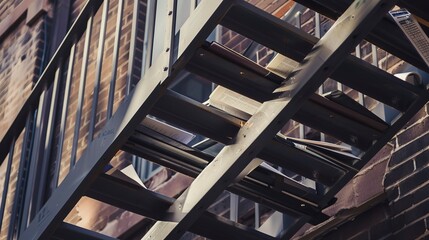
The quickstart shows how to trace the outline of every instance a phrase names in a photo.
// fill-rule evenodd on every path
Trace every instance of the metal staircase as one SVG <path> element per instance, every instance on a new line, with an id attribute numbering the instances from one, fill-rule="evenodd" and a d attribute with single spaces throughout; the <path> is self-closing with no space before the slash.
<path id="1" fill-rule="evenodd" d="M 38 196 L 35 190 L 38 184 L 24 184 L 24 189 L 17 189 L 17 195 L 9 235 L 24 239 L 112 239 L 106 236 L 64 223 L 63 219 L 83 195 L 147 217 L 157 221 L 143 239 L 179 239 L 187 230 L 212 239 L 289 239 L 304 223 L 317 224 L 329 218 L 321 211 L 334 202 L 334 195 L 429 101 L 429 95 L 425 87 L 412 85 L 350 54 L 364 37 L 423 70 L 428 70 L 404 37 L 393 38 L 398 29 L 391 26 L 386 14 L 394 5 L 394 0 L 355 1 L 344 7 L 332 0 L 323 5 L 316 1 L 299 0 L 302 4 L 330 17 L 339 18 L 329 32 L 320 40 L 246 2 L 237 0 L 203 0 L 176 34 L 175 23 L 176 1 L 169 0 L 167 10 L 157 13 L 166 18 L 163 52 L 158 57 L 152 56 L 151 64 L 141 79 L 105 125 L 98 138 L 91 138 L 86 149 L 65 178 L 46 201 L 40 200 L 40 206 L 32 206 L 29 201 Z M 36 85 L 30 96 L 0 143 L 0 160 L 13 155 L 15 142 L 21 133 L 40 137 L 24 137 L 35 146 L 49 145 L 59 105 L 42 103 L 46 94 L 51 95 L 51 100 L 70 97 L 56 95 L 61 73 L 73 59 L 76 42 L 86 30 L 90 35 L 92 18 L 104 1 L 89 0 Z M 164 196 L 104 173 L 104 168 L 119 150 L 126 151 L 195 178 L 187 190 L 176 199 Z M 172 91 L 168 87 L 185 71 L 263 103 L 257 112 L 248 119 L 241 119 L 198 102 Z M 285 214 L 289 223 L 282 231 L 267 233 L 224 219 L 205 210 L 225 189 Z M 224 46 L 205 40 L 218 24 L 230 29 L 300 63 L 297 69 L 285 79 Z M 312 155 L 295 147 L 277 133 L 290 120 L 294 120 L 352 146 L 358 160 L 345 160 L 335 155 L 329 156 L 329 160 Z M 379 121 L 359 110 L 318 94 L 317 89 L 328 77 L 401 112 L 394 122 Z M 143 125 L 142 121 L 148 114 L 225 145 L 217 155 L 176 141 Z M 263 160 L 316 182 L 318 188 L 311 188 L 260 166 Z M 22 165 L 31 158 L 27 168 L 20 169 L 19 175 L 27 176 L 24 180 L 31 181 L 37 172 L 36 157 L 30 158 L 29 151 L 22 151 Z M 44 130 L 32 129 L 31 121 L 42 122 L 41 113 L 50 109 Z M 389 25 L 393 32 L 384 34 L 384 25 Z M 154 9 L 150 2 L 147 9 Z"/>

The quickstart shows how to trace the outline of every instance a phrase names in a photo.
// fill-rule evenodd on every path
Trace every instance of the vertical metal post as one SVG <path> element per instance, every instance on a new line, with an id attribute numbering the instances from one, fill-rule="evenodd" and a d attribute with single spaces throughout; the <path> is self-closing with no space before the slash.
<path id="1" fill-rule="evenodd" d="M 146 70 L 150 67 L 151 63 L 152 49 L 153 42 L 154 28 L 155 15 L 156 5 L 156 0 L 147 0 L 146 18 L 145 25 L 145 30 L 143 48 L 142 62 L 142 66 L 141 77 L 143 77 Z"/>
<path id="2" fill-rule="evenodd" d="M 135 84 L 132 80 L 134 75 L 136 66 L 135 65 L 136 40 L 137 36 L 138 25 L 139 5 L 140 0 L 134 0 L 133 9 L 133 15 L 132 20 L 131 33 L 129 49 L 128 71 L 127 72 L 126 93 L 127 97 L 130 93 L 133 86 L 131 85 Z"/>
<path id="3" fill-rule="evenodd" d="M 322 36 L 321 31 L 321 21 L 320 14 L 317 12 L 315 12 L 314 20 L 315 24 L 315 37 L 319 38 L 319 40 Z M 324 93 L 324 89 L 323 84 L 319 87 L 318 91 L 319 95 L 325 94 Z M 320 139 L 321 141 L 325 141 L 325 134 L 321 132 L 320 135 Z"/>
<path id="4" fill-rule="evenodd" d="M 87 22 L 87 27 L 86 32 L 83 52 L 82 63 L 81 73 L 79 87 L 78 96 L 78 100 L 75 125 L 74 131 L 73 142 L 70 161 L 70 170 L 74 167 L 76 160 L 77 151 L 79 138 L 79 134 L 81 125 L 81 119 L 82 111 L 84 100 L 86 81 L 88 58 L 90 47 L 91 34 L 92 32 L 93 15 L 91 15 Z"/>
<path id="5" fill-rule="evenodd" d="M 302 24 L 301 19 L 302 15 L 301 11 L 298 11 L 296 14 L 295 19 L 296 17 L 296 27 L 299 29 L 301 29 Z M 299 137 L 301 138 L 305 138 L 305 132 L 304 125 L 300 123 L 299 126 Z"/>
<path id="6" fill-rule="evenodd" d="M 255 211 L 254 209 L 255 215 L 255 220 L 254 225 L 255 223 L 255 229 L 258 229 L 260 226 L 260 204 L 255 202 Z"/>
<path id="7" fill-rule="evenodd" d="M 70 50 L 69 60 L 66 79 L 65 84 L 65 88 L 64 92 L 62 109 L 61 113 L 60 128 L 58 144 L 58 148 L 57 152 L 56 161 L 53 180 L 54 182 L 53 186 L 56 187 L 58 186 L 59 175 L 61 162 L 62 158 L 62 153 L 65 135 L 66 122 L 68 113 L 68 109 L 70 94 L 72 76 L 73 72 L 76 47 L 76 43 L 74 43 Z"/>
<path id="8" fill-rule="evenodd" d="M 14 139 L 11 144 L 10 147 L 6 169 L 2 195 L 0 210 L 0 231 L 1 233 L 2 224 L 4 219 L 4 215 L 6 206 L 6 202 L 7 198 L 9 185 L 11 172 L 11 167 L 12 167 L 14 151 L 15 143 L 16 140 Z"/>
<path id="9" fill-rule="evenodd" d="M 372 56 L 372 64 L 377 67 L 378 67 L 378 56 L 377 47 L 373 44 L 371 44 Z"/>
<path id="10" fill-rule="evenodd" d="M 57 102 L 59 91 L 59 86 L 60 78 L 62 71 L 61 65 L 56 69 L 54 81 L 51 89 L 50 102 L 50 106 L 47 125 L 46 128 L 46 133 L 44 145 L 44 152 L 43 159 L 41 163 L 40 172 L 38 173 L 40 182 L 39 185 L 39 190 L 36 197 L 35 202 L 36 209 L 40 209 L 43 205 L 45 196 L 46 184 L 51 154 L 51 150 L 52 140 L 54 132 L 54 128 L 55 118 L 57 106 Z"/>
<path id="11" fill-rule="evenodd" d="M 25 195 L 26 185 L 27 185 L 28 171 L 30 164 L 31 140 L 33 132 L 33 114 L 31 110 L 26 119 L 25 132 L 21 149 L 20 163 L 18 173 L 16 189 L 15 188 L 14 204 L 11 215 L 11 220 L 9 226 L 8 235 L 10 239 L 15 239 L 19 233 L 20 228 L 22 224 L 22 219 L 21 215 L 23 211 L 23 205 Z"/>
<path id="12" fill-rule="evenodd" d="M 36 115 L 36 120 L 34 124 L 34 134 L 31 140 L 32 144 L 31 151 L 31 157 L 30 155 L 31 160 L 30 165 L 28 170 L 28 174 L 27 183 L 25 191 L 25 199 L 23 205 L 23 211 L 21 227 L 20 233 L 21 232 L 26 229 L 32 217 L 32 213 L 34 213 L 34 205 L 32 204 L 33 194 L 37 185 L 35 182 L 37 172 L 38 156 L 38 151 L 40 148 L 42 131 L 41 127 L 43 114 L 44 109 L 43 108 L 46 94 L 46 90 L 41 93 L 39 100 L 39 105 L 37 111 L 35 111 Z"/>
<path id="13" fill-rule="evenodd" d="M 295 19 L 296 17 L 296 27 L 300 29 L 301 29 L 301 25 L 302 25 L 301 21 L 301 17 L 302 15 L 301 11 L 298 11 L 296 14 Z"/>
<path id="14" fill-rule="evenodd" d="M 102 67 L 105 42 L 105 35 L 106 31 L 109 6 L 109 0 L 105 0 L 103 6 L 99 37 L 98 48 L 96 64 L 94 88 L 93 93 L 93 99 L 92 104 L 90 121 L 88 137 L 88 142 L 91 142 L 93 139 L 94 130 L 95 126 L 97 111 L 100 84 Z"/>
<path id="15" fill-rule="evenodd" d="M 361 44 L 358 44 L 355 49 L 355 53 L 357 58 L 361 58 Z M 364 102 L 364 96 L 360 91 L 358 94 L 358 102 L 362 105 L 364 106 L 365 105 Z"/>
<path id="16" fill-rule="evenodd" d="M 124 0 L 118 0 L 118 4 L 117 17 L 115 34 L 114 45 L 112 64 L 112 71 L 110 84 L 109 91 L 108 102 L 107 115 L 107 119 L 110 119 L 113 113 L 114 98 L 116 81 L 117 70 L 119 51 L 120 39 L 121 35 L 122 21 L 123 8 Z"/>
<path id="17" fill-rule="evenodd" d="M 314 20 L 315 24 L 315 37 L 319 38 L 320 40 L 321 36 L 321 29 L 320 14 L 317 12 L 315 12 Z"/>
<path id="18" fill-rule="evenodd" d="M 239 196 L 235 194 L 231 193 L 230 194 L 230 220 L 236 222 L 238 221 L 238 210 L 239 204 L 238 206 L 239 200 Z"/>
<path id="19" fill-rule="evenodd" d="M 129 48 L 129 52 L 128 67 L 126 79 L 126 95 L 127 97 L 130 93 L 133 87 L 132 85 L 135 84 L 133 81 L 136 66 L 135 62 L 136 44 L 137 32 L 138 26 L 139 4 L 139 0 L 134 0 L 133 6 L 131 32 Z M 134 167 L 135 168 L 136 168 L 136 164 L 142 160 L 138 157 L 134 155 L 132 157 L 132 163 Z"/>

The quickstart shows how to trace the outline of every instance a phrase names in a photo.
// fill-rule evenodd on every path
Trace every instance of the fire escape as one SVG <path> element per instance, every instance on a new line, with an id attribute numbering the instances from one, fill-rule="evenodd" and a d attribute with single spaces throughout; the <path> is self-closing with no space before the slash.
<path id="1" fill-rule="evenodd" d="M 32 153 L 50 152 L 54 130 L 58 128 L 63 137 L 67 102 L 57 105 L 57 99 L 69 99 L 67 88 L 70 84 L 77 41 L 84 33 L 83 61 L 87 61 L 93 18 L 98 11 L 102 11 L 100 38 L 104 38 L 106 30 L 108 0 L 89 0 L 72 26 L 35 86 L 32 92 L 0 143 L 0 159 L 7 162 L 6 187 L 9 180 L 12 158 L 19 157 L 21 161 L 18 177 L 21 182 L 16 191 L 7 239 L 112 239 L 106 236 L 65 223 L 64 219 L 81 197 L 87 196 L 157 221 L 142 239 L 178 239 L 187 231 L 214 239 L 289 239 L 305 224 L 318 224 L 329 218 L 321 211 L 335 201 L 334 197 L 359 171 L 429 100 L 429 95 L 425 87 L 404 81 L 350 54 L 364 38 L 409 63 L 426 71 L 427 67 L 414 48 L 386 13 L 394 7 L 395 1 L 386 0 L 326 1 L 298 0 L 301 4 L 337 21 L 325 35 L 319 39 L 244 1 L 238 0 L 202 0 L 179 29 L 175 29 L 177 5 L 174 0 L 167 0 L 164 8 L 156 8 L 156 1 L 148 1 L 147 12 L 157 12 L 146 20 L 147 29 L 164 29 L 161 38 L 156 39 L 152 31 L 148 31 L 145 42 L 149 46 L 141 60 L 129 64 L 147 66 L 140 80 L 133 85 L 129 83 L 129 93 L 116 111 L 108 110 L 107 121 L 98 137 L 93 139 L 93 125 L 96 115 L 92 114 L 88 145 L 79 158 L 72 161 L 71 170 L 62 182 L 53 190 L 48 199 L 41 197 L 38 190 L 44 184 L 38 174 L 50 156 L 46 153 L 41 160 Z M 106 174 L 105 167 L 120 149 L 195 178 L 191 185 L 176 200 Z M 241 119 L 183 96 L 168 88 L 184 71 L 194 74 L 263 104 L 249 119 Z M 281 213 L 285 223 L 281 229 L 254 229 L 217 216 L 205 210 L 225 190 L 265 205 Z M 285 78 L 261 66 L 220 44 L 206 41 L 217 25 L 226 27 L 300 64 Z M 278 133 L 289 120 L 294 120 L 352 147 L 355 158 L 342 159 L 341 155 L 315 156 L 297 147 Z M 400 112 L 391 122 L 378 119 L 355 104 L 348 105 L 337 99 L 318 95 L 318 89 L 328 77 Z M 225 145 L 215 156 L 167 137 L 142 125 L 142 121 L 148 114 Z M 261 166 L 263 160 L 311 180 L 316 187 L 310 187 Z M 407 7 L 411 12 L 419 14 L 421 1 L 398 1 L 397 5 Z M 20 156 L 14 156 L 17 138 L 22 135 L 31 147 L 21 148 Z M 98 56 L 96 66 L 98 73 L 95 79 L 85 79 L 98 87 L 102 56 Z M 152 53 L 154 42 L 162 47 L 158 54 Z M 65 82 L 66 91 L 59 91 L 60 80 Z M 5 205 L 3 200 L 0 215 L 4 215 Z M 83 100 L 83 94 L 79 94 L 79 105 Z M 75 125 L 81 126 L 79 117 Z M 114 59 L 112 69 L 117 69 Z M 81 71 L 86 71 L 85 62 Z"/>

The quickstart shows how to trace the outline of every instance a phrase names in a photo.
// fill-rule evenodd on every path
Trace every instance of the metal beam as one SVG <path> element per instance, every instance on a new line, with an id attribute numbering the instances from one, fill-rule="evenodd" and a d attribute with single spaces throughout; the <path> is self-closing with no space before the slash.
<path id="1" fill-rule="evenodd" d="M 149 190 L 137 185 L 125 181 L 115 177 L 104 174 L 101 174 L 90 187 L 90 188 L 85 195 L 91 198 L 104 202 L 122 209 L 142 215 L 152 219 L 165 219 L 165 212 L 174 201 L 174 199 Z"/>
<path id="2" fill-rule="evenodd" d="M 327 219 L 327 216 L 321 213 L 317 205 L 317 196 L 309 189 L 301 185 L 296 185 L 284 178 L 285 181 L 280 184 L 274 180 L 281 178 L 277 175 L 264 172 L 264 168 L 257 168 L 244 179 L 241 181 L 228 187 L 227 190 L 240 195 L 249 199 L 263 204 L 271 208 L 294 216 L 303 215 L 310 217 L 310 222 L 316 224 Z M 130 153 L 135 154 L 149 160 L 172 169 L 179 172 L 192 177 L 197 177 L 211 159 L 205 161 L 204 156 L 197 156 L 201 152 L 185 150 L 186 146 L 180 146 L 176 148 L 151 137 L 140 134 L 137 136 L 133 136 L 130 141 L 124 146 L 124 150 Z M 291 149 L 285 146 L 281 149 L 287 152 Z M 294 154 L 295 159 L 302 159 Z"/>
<path id="3" fill-rule="evenodd" d="M 236 136 L 235 143 L 224 148 L 218 155 L 199 175 L 190 186 L 175 202 L 169 210 L 183 217 L 179 223 L 158 221 L 148 232 L 143 239 L 179 239 L 202 214 L 211 203 L 228 185 L 244 176 L 259 164 L 259 161 L 252 161 L 263 147 L 292 116 L 297 112 L 304 102 L 336 68 L 363 38 L 369 31 L 393 5 L 395 1 L 377 0 L 368 2 L 360 0 L 354 3 L 338 20 L 327 34 L 319 41 L 294 74 L 288 81 L 287 85 L 281 87 L 279 91 L 286 91 L 280 100 L 265 102 L 240 130 Z"/>
<path id="4" fill-rule="evenodd" d="M 58 228 L 55 232 L 52 238 L 52 239 L 57 240 L 74 240 L 78 239 L 93 240 L 116 240 L 116 238 L 113 238 L 99 233 L 82 228 L 74 225 L 63 222 Z"/>
<path id="5" fill-rule="evenodd" d="M 122 209 L 136 213 L 146 217 L 158 220 L 162 219 L 168 221 L 174 221 L 165 211 L 173 204 L 175 199 L 160 194 L 111 176 L 103 174 L 102 173 L 88 191 L 86 195 L 97 200 L 104 202 Z M 191 227 L 190 231 L 202 236 L 212 239 L 251 239 L 255 240 L 264 239 L 275 239 L 256 230 L 215 215 L 206 211 L 200 219 Z"/>
<path id="6" fill-rule="evenodd" d="M 34 220 L 22 234 L 22 239 L 48 239 L 62 222 L 64 218 L 80 198 L 83 193 L 103 170 L 104 165 L 112 158 L 148 113 L 150 109 L 163 93 L 171 81 L 188 62 L 196 48 L 202 45 L 226 10 L 232 6 L 232 1 L 223 2 L 219 1 L 203 1 L 197 10 L 202 17 L 197 21 L 185 23 L 183 27 L 189 30 L 186 39 L 181 38 L 180 42 L 183 49 L 174 66 L 170 68 L 173 41 L 167 41 L 166 50 L 148 70 L 130 95 L 120 106 L 114 115 L 106 124 L 102 130 L 99 138 L 90 143 L 73 170 L 72 170 L 38 213 Z M 172 26 L 174 15 L 171 7 L 166 15 L 171 18 L 166 28 L 171 37 L 174 30 Z"/>

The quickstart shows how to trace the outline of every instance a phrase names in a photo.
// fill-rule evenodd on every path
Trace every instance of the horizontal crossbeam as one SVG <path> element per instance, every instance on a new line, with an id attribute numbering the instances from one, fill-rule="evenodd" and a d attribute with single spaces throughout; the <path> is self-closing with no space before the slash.
<path id="1" fill-rule="evenodd" d="M 157 193 L 119 179 L 117 178 L 102 174 L 90 188 L 86 195 L 97 200 L 110 204 L 119 208 L 157 220 L 175 221 L 170 219 L 167 210 L 170 205 L 173 204 L 175 199 Z M 215 215 L 206 211 L 201 217 L 190 229 L 190 231 L 202 236 L 212 239 L 231 239 L 268 240 L 275 239 L 256 230 Z"/>

